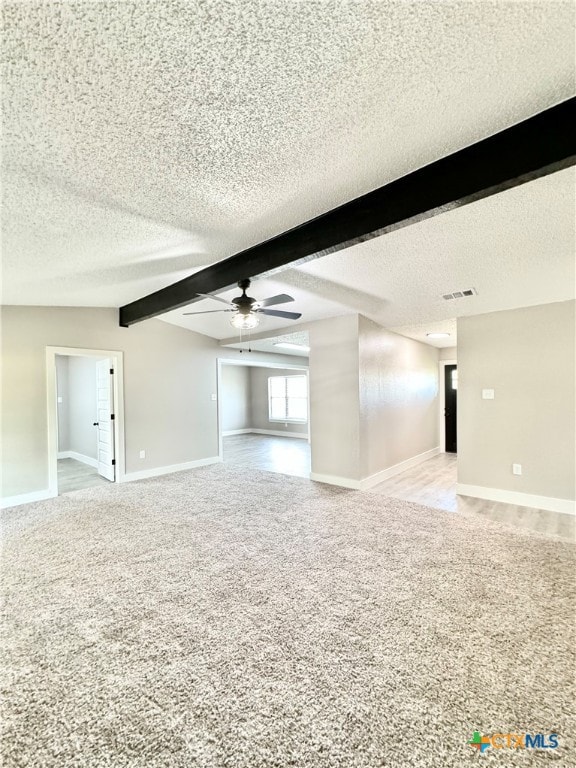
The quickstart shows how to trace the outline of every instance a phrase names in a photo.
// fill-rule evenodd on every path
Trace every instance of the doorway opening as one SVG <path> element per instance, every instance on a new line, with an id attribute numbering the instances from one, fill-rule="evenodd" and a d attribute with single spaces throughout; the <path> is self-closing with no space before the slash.
<path id="1" fill-rule="evenodd" d="M 440 361 L 440 435 L 441 451 L 453 454 L 457 454 L 457 405 L 458 375 L 457 360 Z"/>
<path id="2" fill-rule="evenodd" d="M 282 364 L 218 360 L 218 420 L 220 456 L 224 462 L 238 466 L 309 478 L 310 473 L 308 371 L 307 366 L 293 366 Z"/>
<path id="3" fill-rule="evenodd" d="M 120 481 L 124 474 L 123 447 L 122 358 L 120 352 L 48 347 L 47 352 L 49 436 L 49 481 L 51 494 L 58 495 L 72 491 Z"/>

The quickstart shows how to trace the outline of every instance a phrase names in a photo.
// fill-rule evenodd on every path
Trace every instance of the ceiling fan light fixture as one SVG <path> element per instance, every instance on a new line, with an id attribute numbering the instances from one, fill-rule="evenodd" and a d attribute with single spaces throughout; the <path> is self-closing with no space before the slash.
<path id="1" fill-rule="evenodd" d="M 234 313 L 230 320 L 230 324 L 235 328 L 241 330 L 250 330 L 258 326 L 260 319 L 256 314 L 252 313 L 244 314 L 238 313 Z"/>

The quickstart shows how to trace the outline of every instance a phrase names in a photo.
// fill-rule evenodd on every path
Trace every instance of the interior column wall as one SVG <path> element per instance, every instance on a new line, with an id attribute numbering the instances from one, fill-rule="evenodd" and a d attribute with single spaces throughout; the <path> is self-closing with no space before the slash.
<path id="1" fill-rule="evenodd" d="M 358 351 L 358 315 L 348 315 L 314 323 L 309 326 L 310 352 L 309 360 L 310 394 L 311 475 L 315 479 L 330 479 L 337 484 L 339 480 L 359 482 L 360 476 L 359 364 Z"/>

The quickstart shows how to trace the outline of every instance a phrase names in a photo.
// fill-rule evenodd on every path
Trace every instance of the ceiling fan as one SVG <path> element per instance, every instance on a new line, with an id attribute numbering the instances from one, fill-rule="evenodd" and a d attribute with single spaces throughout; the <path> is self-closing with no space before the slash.
<path id="1" fill-rule="evenodd" d="M 249 279 L 238 280 L 238 286 L 242 291 L 242 295 L 229 301 L 212 294 L 196 294 L 199 296 L 212 299 L 228 305 L 228 309 L 202 311 L 198 312 L 185 312 L 184 315 L 195 315 L 219 312 L 229 312 L 234 313 L 230 320 L 232 326 L 241 330 L 249 330 L 258 326 L 260 319 L 259 314 L 284 318 L 292 320 L 296 320 L 301 317 L 301 313 L 288 312 L 280 310 L 271 310 L 266 307 L 287 303 L 295 300 L 287 294 L 278 295 L 259 301 L 245 294 L 251 283 Z"/>

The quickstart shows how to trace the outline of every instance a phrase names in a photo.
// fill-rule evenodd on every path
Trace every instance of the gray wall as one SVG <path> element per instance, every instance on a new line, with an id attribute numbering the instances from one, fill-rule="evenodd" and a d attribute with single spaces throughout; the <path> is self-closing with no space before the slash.
<path id="1" fill-rule="evenodd" d="M 97 420 L 96 389 L 96 359 L 83 357 L 56 355 L 57 396 L 63 400 L 57 404 L 58 414 L 58 452 L 72 451 L 92 459 L 97 459 L 97 432 L 93 424 Z"/>
<path id="2" fill-rule="evenodd" d="M 457 360 L 457 347 L 450 347 L 444 348 L 439 349 L 439 361 L 453 360 Z"/>
<path id="3" fill-rule="evenodd" d="M 221 388 L 222 402 L 221 407 L 223 432 L 245 429 L 258 429 L 284 432 L 288 434 L 308 434 L 308 423 L 280 422 L 269 420 L 268 397 L 268 377 L 273 376 L 308 375 L 305 370 L 300 371 L 292 369 L 270 368 L 252 366 L 222 365 L 222 384 Z M 294 364 L 308 364 L 308 359 L 298 358 Z"/>
<path id="4" fill-rule="evenodd" d="M 359 321 L 360 429 L 360 469 L 362 479 L 437 447 L 439 443 L 438 426 L 438 349 L 388 331 L 361 315 Z"/>
<path id="5" fill-rule="evenodd" d="M 363 316 L 350 315 L 311 324 L 309 328 L 310 339 L 311 447 L 313 473 L 359 481 L 438 446 L 438 350 L 432 347 L 385 330 Z"/>
<path id="6" fill-rule="evenodd" d="M 244 366 L 234 365 L 222 365 L 221 395 L 222 399 L 221 406 L 222 428 L 223 432 L 249 428 L 251 424 L 250 391 L 250 369 Z"/>
<path id="7" fill-rule="evenodd" d="M 563 499 L 575 499 L 575 303 L 571 301 L 458 319 L 458 479 L 460 483 Z M 495 400 L 482 400 L 481 389 L 495 389 Z M 520 477 L 512 474 L 512 463 L 522 463 L 523 473 Z"/>
<path id="8" fill-rule="evenodd" d="M 56 346 L 124 351 L 125 431 L 126 472 L 150 469 L 218 456 L 217 405 L 210 397 L 216 392 L 217 358 L 232 358 L 236 352 L 221 347 L 211 338 L 156 320 L 147 321 L 129 328 L 119 328 L 117 310 L 96 308 L 2 307 L 2 418 L 1 433 L 3 453 L 2 496 L 11 496 L 45 490 L 48 486 L 46 363 L 45 346 Z M 251 359 L 289 364 L 294 358 L 255 352 Z M 140 449 L 146 449 L 146 459 L 139 459 Z"/>
<path id="9" fill-rule="evenodd" d="M 360 480 L 360 447 L 358 330 L 358 315 L 348 315 L 312 323 L 309 327 L 310 353 L 309 359 L 311 462 L 312 473 L 356 480 Z"/>
<path id="10" fill-rule="evenodd" d="M 97 460 L 97 428 L 92 425 L 97 419 L 96 359 L 91 358 L 70 356 L 68 363 L 68 449 L 82 455 Z"/>
<path id="11" fill-rule="evenodd" d="M 58 423 L 58 451 L 61 452 L 69 451 L 69 404 L 68 395 L 69 391 L 68 380 L 68 365 L 69 357 L 57 355 L 56 360 L 57 386 L 57 398 L 62 401 L 57 403 Z"/>
<path id="12" fill-rule="evenodd" d="M 299 371 L 291 369 L 284 369 L 254 367 L 250 368 L 251 421 L 250 427 L 296 434 L 308 434 L 308 423 L 280 422 L 269 420 L 268 394 L 268 377 L 275 376 L 307 375 L 307 371 Z M 296 362 L 302 365 L 301 358 Z"/>

